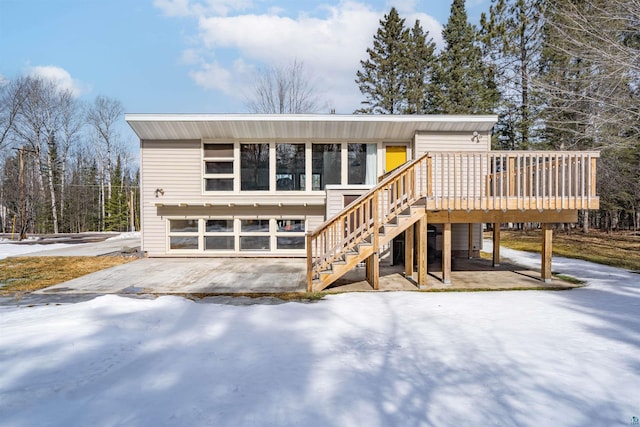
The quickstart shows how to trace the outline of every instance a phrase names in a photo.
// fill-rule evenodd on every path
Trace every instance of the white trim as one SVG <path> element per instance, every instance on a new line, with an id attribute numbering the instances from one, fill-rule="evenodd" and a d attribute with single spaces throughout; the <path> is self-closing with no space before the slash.
<path id="1" fill-rule="evenodd" d="M 135 121 L 142 122 L 210 122 L 214 121 L 221 122 L 241 121 L 246 122 L 261 122 L 265 121 L 276 122 L 290 122 L 294 123 L 307 122 L 346 122 L 351 123 L 355 122 L 402 123 L 435 123 L 439 122 L 452 123 L 464 121 L 478 123 L 496 123 L 498 115 L 379 115 L 325 114 L 212 114 L 202 113 L 198 114 L 180 113 L 163 114 L 145 113 L 129 113 L 124 115 L 126 121 L 131 122 Z"/>

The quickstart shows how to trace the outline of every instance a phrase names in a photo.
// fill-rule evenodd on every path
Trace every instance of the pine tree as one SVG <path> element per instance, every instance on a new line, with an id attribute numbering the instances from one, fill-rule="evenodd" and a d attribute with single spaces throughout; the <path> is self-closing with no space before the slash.
<path id="1" fill-rule="evenodd" d="M 128 201 L 127 193 L 124 188 L 122 168 L 120 156 L 118 155 L 115 169 L 111 178 L 112 186 L 111 197 L 107 200 L 105 226 L 106 231 L 126 231 L 128 228 L 128 217 L 129 213 L 128 206 Z"/>
<path id="2" fill-rule="evenodd" d="M 424 31 L 420 24 L 420 20 L 416 20 L 414 27 L 409 31 L 408 38 L 407 61 L 405 61 L 405 72 L 403 77 L 405 81 L 405 85 L 404 96 L 406 100 L 405 114 L 423 114 L 432 111 L 431 98 L 431 77 L 436 60 L 435 53 L 435 44 L 429 33 Z"/>
<path id="3" fill-rule="evenodd" d="M 451 7 L 451 14 L 448 21 L 443 30 L 444 49 L 438 57 L 438 65 L 435 70 L 433 83 L 434 99 L 434 112 L 445 114 L 484 114 L 493 112 L 497 104 L 499 97 L 494 78 L 495 70 L 484 62 L 481 49 L 478 44 L 478 33 L 475 27 L 468 23 L 464 0 L 454 0 Z"/>
<path id="4" fill-rule="evenodd" d="M 380 22 L 380 27 L 374 36 L 373 48 L 366 49 L 370 59 L 361 62 L 362 70 L 358 70 L 356 82 L 361 92 L 365 97 L 362 108 L 356 111 L 357 113 L 396 114 L 403 112 L 407 107 L 402 95 L 405 90 L 404 72 L 407 68 L 406 63 L 409 33 L 404 26 L 405 20 L 401 18 L 395 8 L 391 8 L 390 12 Z"/>
<path id="5" fill-rule="evenodd" d="M 535 141 L 531 139 L 538 123 L 540 101 L 534 97 L 532 79 L 536 77 L 542 49 L 545 0 L 494 0 L 494 4 L 490 7 L 488 18 L 484 12 L 481 17 L 481 38 L 485 57 L 489 58 L 497 67 L 496 81 L 501 94 L 501 99 L 498 107 L 499 119 L 494 134 L 497 139 L 497 148 L 508 149 L 526 149 Z"/>

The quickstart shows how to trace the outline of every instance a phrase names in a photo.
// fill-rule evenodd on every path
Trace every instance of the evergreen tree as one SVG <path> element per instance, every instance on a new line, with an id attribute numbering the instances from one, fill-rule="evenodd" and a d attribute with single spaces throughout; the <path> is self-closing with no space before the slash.
<path id="1" fill-rule="evenodd" d="M 112 187 L 111 196 L 108 200 L 106 208 L 105 229 L 107 231 L 127 231 L 128 227 L 128 218 L 129 214 L 128 203 L 128 195 L 124 188 L 121 159 L 118 155 L 113 175 L 111 178 Z"/>
<path id="2" fill-rule="evenodd" d="M 478 43 L 478 32 L 474 26 L 468 23 L 464 0 L 454 0 L 451 7 L 451 14 L 448 21 L 443 30 L 443 36 L 445 47 L 438 57 L 438 65 L 434 73 L 433 90 L 434 112 L 445 114 L 481 114 L 492 113 L 497 104 L 499 96 L 495 82 L 495 70 L 484 62 L 481 49 Z"/>
<path id="3" fill-rule="evenodd" d="M 405 90 L 404 74 L 407 67 L 406 63 L 409 33 L 404 26 L 405 20 L 401 18 L 395 8 L 391 8 L 390 12 L 380 22 L 380 27 L 374 36 L 373 48 L 366 49 L 370 59 L 361 62 L 362 70 L 358 70 L 356 82 L 361 92 L 365 97 L 362 108 L 356 111 L 357 113 L 396 114 L 403 112 L 407 107 L 402 95 Z"/>
<path id="4" fill-rule="evenodd" d="M 435 54 L 435 44 L 429 33 L 424 31 L 418 19 L 408 34 L 408 45 L 404 77 L 405 82 L 404 95 L 406 99 L 406 106 L 403 112 L 406 114 L 423 114 L 432 111 L 431 78 L 436 59 Z"/>
<path id="5" fill-rule="evenodd" d="M 497 66 L 496 82 L 501 94 L 501 98 L 498 108 L 499 119 L 494 134 L 497 141 L 497 148 L 506 149 L 526 149 L 532 142 L 532 134 L 539 123 L 539 107 L 540 101 L 533 96 L 532 79 L 536 76 L 542 48 L 542 26 L 544 22 L 543 16 L 546 0 L 493 0 L 493 4 L 490 8 L 488 17 L 483 13 L 481 17 L 481 37 L 485 57 Z"/>

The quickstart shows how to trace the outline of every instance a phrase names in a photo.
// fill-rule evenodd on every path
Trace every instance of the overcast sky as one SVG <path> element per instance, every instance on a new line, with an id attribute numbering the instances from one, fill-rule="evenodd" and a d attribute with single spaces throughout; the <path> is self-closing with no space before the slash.
<path id="1" fill-rule="evenodd" d="M 74 91 L 80 98 L 89 100 L 99 94 L 121 99 L 127 112 L 150 113 L 204 112 L 209 113 L 246 112 L 244 101 L 256 69 L 290 62 L 295 58 L 303 62 L 319 88 L 327 107 L 348 115 L 357 109 L 362 98 L 354 81 L 356 73 L 382 17 L 393 4 L 410 25 L 418 18 L 437 43 L 441 46 L 441 28 L 448 18 L 451 1 L 446 0 L 348 1 L 324 0 L 0 0 L 0 78 L 11 78 L 26 74 L 36 74 L 56 79 L 61 85 Z M 477 25 L 481 11 L 487 10 L 490 0 L 468 0 L 467 4 L 470 20 Z"/>

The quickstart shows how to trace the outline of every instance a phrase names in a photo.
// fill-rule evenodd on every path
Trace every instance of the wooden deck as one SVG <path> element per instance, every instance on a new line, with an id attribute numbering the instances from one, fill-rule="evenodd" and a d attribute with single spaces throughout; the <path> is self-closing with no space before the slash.
<path id="1" fill-rule="evenodd" d="M 379 255 L 383 246 L 405 230 L 405 253 L 413 253 L 413 247 L 417 246 L 418 261 L 417 283 L 424 286 L 427 281 L 427 252 L 426 237 L 427 223 L 443 224 L 442 271 L 441 281 L 447 285 L 451 280 L 451 223 L 494 223 L 494 239 L 499 240 L 500 224 L 504 222 L 540 222 L 543 227 L 543 254 L 541 262 L 541 279 L 546 282 L 551 280 L 551 251 L 552 235 L 549 223 L 576 222 L 578 209 L 599 209 L 599 200 L 596 191 L 597 152 L 494 152 L 428 153 L 390 173 L 372 189 L 314 231 L 307 234 L 307 287 L 309 291 L 323 290 L 362 262 L 366 263 L 366 276 L 373 289 L 379 289 Z M 409 260 L 405 272 L 407 276 L 413 275 L 413 260 Z M 499 248 L 494 254 L 494 265 L 500 265 Z"/>

